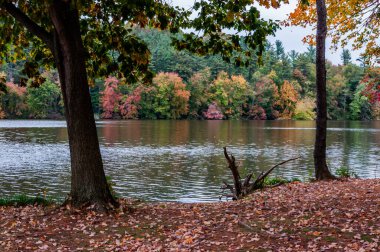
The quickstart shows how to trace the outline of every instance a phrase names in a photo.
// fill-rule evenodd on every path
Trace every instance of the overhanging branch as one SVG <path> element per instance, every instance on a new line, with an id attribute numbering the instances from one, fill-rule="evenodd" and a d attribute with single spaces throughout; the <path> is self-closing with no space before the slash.
<path id="1" fill-rule="evenodd" d="M 5 10 L 12 16 L 30 32 L 36 36 L 38 37 L 51 48 L 52 42 L 52 38 L 51 34 L 47 32 L 47 31 L 32 20 L 29 17 L 13 4 L 8 2 L 5 2 L 0 5 L 1 9 L 2 8 Z"/>

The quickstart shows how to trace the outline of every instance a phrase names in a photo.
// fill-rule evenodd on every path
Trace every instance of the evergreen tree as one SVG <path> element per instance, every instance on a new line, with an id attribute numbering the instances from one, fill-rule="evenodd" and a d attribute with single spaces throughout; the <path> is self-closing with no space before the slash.
<path id="1" fill-rule="evenodd" d="M 349 50 L 347 49 L 343 49 L 341 56 L 342 62 L 344 66 L 345 66 L 351 63 L 351 54 Z"/>

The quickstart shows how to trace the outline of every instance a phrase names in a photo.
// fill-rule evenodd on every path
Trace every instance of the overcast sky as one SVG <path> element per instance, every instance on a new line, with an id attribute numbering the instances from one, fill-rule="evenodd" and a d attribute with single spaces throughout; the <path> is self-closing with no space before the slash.
<path id="1" fill-rule="evenodd" d="M 276 32 L 276 37 L 270 37 L 269 40 L 273 42 L 278 39 L 282 41 L 287 52 L 294 50 L 298 52 L 306 51 L 307 44 L 306 46 L 302 41 L 302 39 L 305 35 L 314 33 L 313 28 L 307 29 L 299 27 L 282 27 L 282 29 Z M 293 10 L 294 10 L 297 2 L 297 0 L 289 0 L 290 4 L 284 5 L 278 9 L 273 9 L 259 8 L 261 12 L 261 16 L 266 19 L 279 20 L 286 19 L 288 14 Z M 340 64 L 341 62 L 340 53 L 341 55 L 341 50 L 336 51 L 328 49 L 331 45 L 328 38 L 327 44 L 328 50 L 326 53 L 326 58 L 331 61 L 335 64 Z M 191 7 L 195 0 L 172 0 L 173 4 L 183 7 Z M 360 52 L 356 51 L 351 51 L 352 58 L 353 64 L 359 56 Z M 352 49 L 348 47 L 347 49 Z"/>

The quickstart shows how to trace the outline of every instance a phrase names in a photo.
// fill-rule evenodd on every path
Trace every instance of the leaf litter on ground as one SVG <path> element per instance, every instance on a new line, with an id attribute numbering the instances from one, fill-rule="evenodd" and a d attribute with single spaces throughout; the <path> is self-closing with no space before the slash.
<path id="1" fill-rule="evenodd" d="M 259 191 L 240 201 L 209 203 L 149 203 L 126 199 L 122 199 L 120 209 L 107 213 L 101 213 L 88 209 L 75 209 L 64 207 L 29 206 L 19 207 L 0 207 L 0 246 L 3 251 L 179 251 L 331 251 L 379 251 L 380 227 L 380 179 L 361 180 L 355 179 L 334 181 L 307 183 L 294 182 L 274 188 Z"/>

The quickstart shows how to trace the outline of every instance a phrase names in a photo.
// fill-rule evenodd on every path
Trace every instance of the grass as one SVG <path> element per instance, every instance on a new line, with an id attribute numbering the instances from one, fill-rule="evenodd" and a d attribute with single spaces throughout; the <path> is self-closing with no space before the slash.
<path id="1" fill-rule="evenodd" d="M 361 240 L 363 240 L 367 242 L 373 242 L 373 239 L 376 238 L 370 235 L 365 234 L 361 234 Z"/>
<path id="2" fill-rule="evenodd" d="M 116 183 L 113 181 L 111 176 L 106 176 L 106 180 L 110 191 L 112 196 L 116 199 L 118 199 L 119 198 L 115 190 L 114 191 L 114 186 L 116 186 Z"/>
<path id="3" fill-rule="evenodd" d="M 265 179 L 258 184 L 255 188 L 256 189 L 262 189 L 266 187 L 276 186 L 285 184 L 293 182 L 301 182 L 301 180 L 297 178 L 288 179 L 281 177 L 266 177 Z"/>
<path id="4" fill-rule="evenodd" d="M 299 182 L 301 181 L 297 178 L 289 179 L 291 180 L 280 177 L 268 177 L 264 179 L 264 186 L 270 186 L 284 184 L 294 182 Z"/>
<path id="5" fill-rule="evenodd" d="M 355 172 L 351 171 L 350 170 L 348 167 L 341 167 L 339 168 L 335 171 L 335 172 L 338 177 L 343 178 L 358 178 L 357 174 Z"/>
<path id="6" fill-rule="evenodd" d="M 46 206 L 51 205 L 57 202 L 57 201 L 51 198 L 45 198 L 40 196 L 32 197 L 23 194 L 21 195 L 17 195 L 10 197 L 8 197 L 0 198 L 0 206 L 14 206 L 18 207 L 30 205 L 41 205 Z"/>

